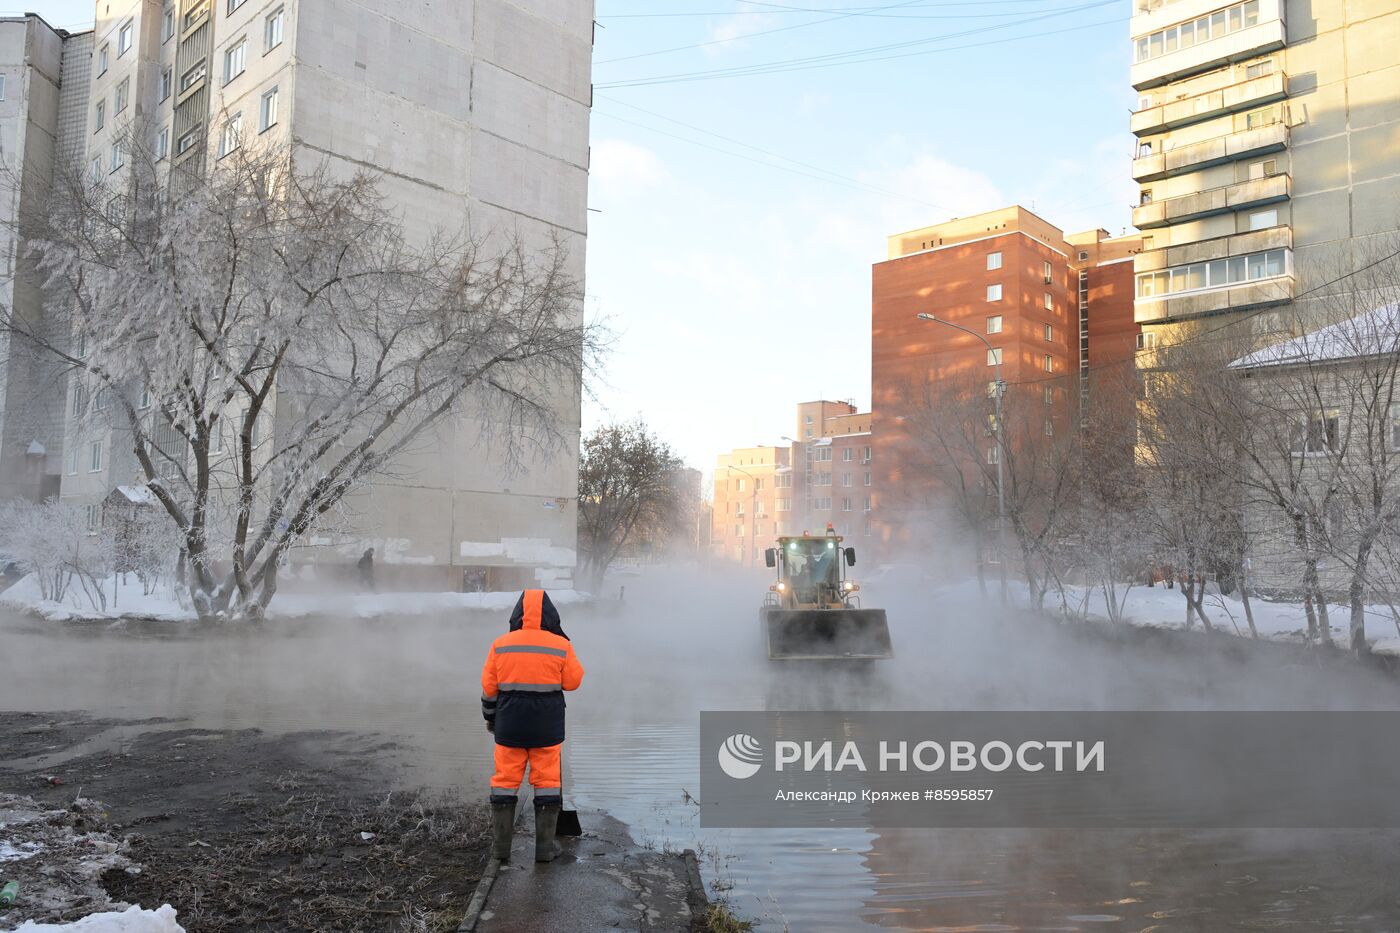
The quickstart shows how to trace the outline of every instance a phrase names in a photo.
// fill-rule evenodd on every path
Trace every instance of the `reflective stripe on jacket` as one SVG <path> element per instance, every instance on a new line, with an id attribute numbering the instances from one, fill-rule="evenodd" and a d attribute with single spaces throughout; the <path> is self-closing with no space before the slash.
<path id="1" fill-rule="evenodd" d="M 565 738 L 565 703 L 563 691 L 578 689 L 585 673 L 560 625 L 558 613 L 543 589 L 523 592 L 511 619 L 511 631 L 495 639 L 482 670 L 482 702 L 484 718 L 493 722 L 496 744 L 520 748 L 542 748 L 560 744 Z"/>

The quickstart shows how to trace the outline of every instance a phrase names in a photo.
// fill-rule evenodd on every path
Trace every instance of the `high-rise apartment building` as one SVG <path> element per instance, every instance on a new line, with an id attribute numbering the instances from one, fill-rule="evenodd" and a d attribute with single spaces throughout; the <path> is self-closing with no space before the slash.
<path id="1" fill-rule="evenodd" d="M 1112 237 L 1103 229 L 1070 235 L 1023 207 L 1014 206 L 891 236 L 886 261 L 874 265 L 872 281 L 872 398 L 879 457 L 874 461 L 875 533 L 887 555 L 896 554 L 901 546 L 946 539 L 952 528 L 947 514 L 949 464 L 976 495 L 994 496 L 994 489 L 983 483 L 983 464 L 995 464 L 1000 455 L 993 427 L 998 373 L 1009 399 L 1007 419 L 1022 427 L 1016 443 L 1046 443 L 1090 427 L 1107 412 L 1132 417 L 1134 357 L 1143 342 L 1133 318 L 1133 259 L 1139 248 L 1139 237 Z M 932 421 L 974 396 L 978 400 L 975 424 L 950 449 L 934 438 Z M 967 458 L 975 441 L 978 464 L 952 462 Z M 942 323 L 919 320 L 918 314 L 934 314 Z"/>
<path id="2" fill-rule="evenodd" d="M 72 34 L 50 27 L 40 16 L 0 17 L 0 156 L 4 162 L 6 192 L 0 199 L 0 258 L 0 305 L 49 339 L 59 339 L 58 326 L 46 315 L 37 277 L 19 245 L 33 216 L 40 211 L 49 190 L 56 159 L 75 157 L 83 148 L 92 33 Z M 64 375 L 54 362 L 20 337 L 0 332 L 0 501 L 16 498 L 36 500 L 57 494 L 64 453 Z"/>
<path id="3" fill-rule="evenodd" d="M 1400 217 L 1400 7 L 1390 0 L 1353 0 L 1324 3 L 1301 0 L 1134 0 L 1132 84 L 1140 98 L 1130 124 L 1138 142 L 1131 171 L 1141 190 L 1133 221 L 1143 234 L 1143 248 L 1136 260 L 1136 318 L 1154 340 L 1246 320 L 1258 340 L 1317 326 L 1309 317 L 1315 298 L 1382 253 L 1394 252 Z"/>
<path id="4" fill-rule="evenodd" d="M 298 165 L 348 173 L 362 167 L 379 173 L 386 201 L 399 213 L 409 238 L 469 227 L 474 236 L 519 237 L 527 247 L 546 248 L 558 240 L 567 248 L 571 275 L 584 280 L 593 0 L 467 0 L 446 4 L 368 0 L 99 0 L 77 151 L 71 154 L 94 177 L 118 184 L 127 159 L 122 140 L 138 132 L 180 183 L 190 183 L 241 146 L 285 146 Z M 342 563 L 374 545 L 387 576 L 431 586 L 458 587 L 465 573 L 496 588 L 567 578 L 575 564 L 579 384 L 553 386 L 556 422 L 564 442 L 515 473 L 485 440 L 493 426 L 467 415 L 442 428 L 394 472 L 346 500 L 351 527 L 307 542 L 297 560 Z M 141 480 L 127 442 L 95 412 L 86 386 L 74 378 L 66 388 L 62 497 L 93 507 L 117 485 Z"/>

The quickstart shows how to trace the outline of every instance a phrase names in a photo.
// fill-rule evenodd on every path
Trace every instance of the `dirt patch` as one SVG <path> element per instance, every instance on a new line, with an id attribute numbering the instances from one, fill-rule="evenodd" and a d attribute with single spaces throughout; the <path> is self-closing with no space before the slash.
<path id="1" fill-rule="evenodd" d="M 68 714 L 0 714 L 0 744 L 8 758 L 0 763 L 0 791 L 29 795 L 48 809 L 67 810 L 77 796 L 101 800 L 110 834 L 125 841 L 122 854 L 140 867 L 139 874 L 116 866 L 102 873 L 100 883 L 114 901 L 153 907 L 169 902 L 190 933 L 246 931 L 452 931 L 459 921 L 490 847 L 487 808 L 450 797 L 392 790 L 393 747 L 369 737 L 334 733 L 306 733 L 272 736 L 253 730 L 218 732 L 184 729 L 167 722 L 137 724 L 95 721 Z M 69 920 L 93 908 L 91 902 L 37 912 L 26 908 L 22 902 L 0 918 L 4 926 L 24 919 Z"/>

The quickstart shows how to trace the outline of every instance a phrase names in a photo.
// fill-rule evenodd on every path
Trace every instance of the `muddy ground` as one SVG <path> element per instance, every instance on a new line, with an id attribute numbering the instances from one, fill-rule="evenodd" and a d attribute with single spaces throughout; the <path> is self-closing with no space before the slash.
<path id="1" fill-rule="evenodd" d="M 70 811 L 76 798 L 85 798 L 87 824 L 128 842 L 122 854 L 140 867 L 139 873 L 111 867 L 98 880 L 110 899 L 154 908 L 167 902 L 179 910 L 179 921 L 191 933 L 271 931 L 455 931 L 477 881 L 489 846 L 489 817 L 483 804 L 393 790 L 393 748 L 365 736 L 318 732 L 274 736 L 255 731 L 197 731 L 167 720 L 136 723 L 94 720 L 75 714 L 0 713 L 0 792 L 27 795 L 48 809 Z M 24 900 L 24 872 L 42 871 L 41 856 L 0 866 L 0 873 L 21 879 L 21 903 L 0 915 L 0 930 L 26 919 L 69 920 L 93 910 L 91 899 L 47 907 Z"/>

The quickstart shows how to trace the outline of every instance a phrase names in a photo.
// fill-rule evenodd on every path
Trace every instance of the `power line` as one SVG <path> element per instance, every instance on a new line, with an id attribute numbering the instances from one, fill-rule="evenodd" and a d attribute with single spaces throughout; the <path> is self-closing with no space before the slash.
<path id="1" fill-rule="evenodd" d="M 824 168 L 818 165 L 789 157 L 781 154 L 665 115 L 606 95 L 597 95 L 602 99 L 713 138 L 825 175 L 844 183 L 846 187 L 856 187 L 866 191 L 917 203 L 943 211 L 953 212 L 952 208 L 904 193 L 880 187 L 847 175 Z M 603 112 L 603 115 L 655 132 L 665 132 L 640 122 L 624 120 L 616 115 Z M 680 140 L 700 145 L 695 141 L 673 134 L 664 134 Z M 749 159 L 760 164 L 782 169 L 770 163 Z"/>
<path id="2" fill-rule="evenodd" d="M 845 13 L 828 18 L 752 32 L 729 37 L 714 39 L 705 42 L 596 61 L 595 66 L 626 61 L 723 44 L 743 39 L 800 29 L 850 18 L 862 14 L 852 13 Z M 920 0 L 903 0 L 877 9 L 881 11 L 910 6 Z"/>
<path id="3" fill-rule="evenodd" d="M 1052 30 L 953 46 L 887 55 L 867 55 L 867 53 L 901 49 L 1008 28 L 1074 12 L 1110 5 L 1118 0 L 1100 0 L 1094 2 L 1012 23 L 989 26 L 894 44 L 740 67 L 664 75 L 602 83 L 596 88 L 607 89 L 647 86 L 724 78 L 807 70 L 842 65 L 881 61 L 998 45 L 1025 39 L 1039 38 L 1124 22 L 1126 18 L 1095 22 Z"/>

